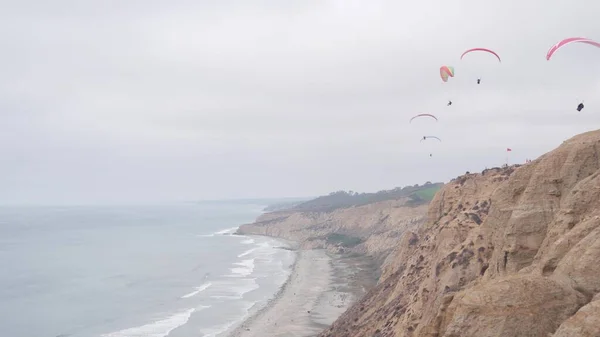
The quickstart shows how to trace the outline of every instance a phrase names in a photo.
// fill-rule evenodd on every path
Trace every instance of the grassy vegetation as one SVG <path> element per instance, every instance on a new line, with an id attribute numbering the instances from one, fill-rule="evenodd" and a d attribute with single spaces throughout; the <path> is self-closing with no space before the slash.
<path id="1" fill-rule="evenodd" d="M 291 210 L 300 211 L 332 211 L 336 209 L 363 205 L 388 200 L 395 200 L 407 197 L 411 197 L 413 205 L 428 202 L 433 198 L 433 195 L 444 185 L 441 183 L 435 183 L 427 182 L 423 185 L 415 185 L 395 188 L 390 190 L 385 190 L 374 193 L 359 193 L 352 191 L 339 191 L 331 193 L 326 196 L 322 196 L 312 200 L 295 205 Z"/>
<path id="2" fill-rule="evenodd" d="M 330 234 L 326 237 L 326 241 L 328 244 L 339 245 L 343 247 L 353 247 L 359 244 L 363 241 L 361 238 L 352 236 L 345 235 L 343 234 L 334 233 Z"/>
<path id="3" fill-rule="evenodd" d="M 287 209 L 291 209 L 303 203 L 304 202 L 311 200 L 310 198 L 289 198 L 286 200 L 279 200 L 268 203 L 268 206 L 263 209 L 263 211 L 269 212 L 286 210 Z"/>
<path id="4" fill-rule="evenodd" d="M 422 189 L 415 192 L 413 193 L 416 194 L 421 200 L 430 201 L 431 201 L 437 192 L 438 191 L 440 190 L 441 186 L 437 185 L 435 186 L 434 186 Z"/>

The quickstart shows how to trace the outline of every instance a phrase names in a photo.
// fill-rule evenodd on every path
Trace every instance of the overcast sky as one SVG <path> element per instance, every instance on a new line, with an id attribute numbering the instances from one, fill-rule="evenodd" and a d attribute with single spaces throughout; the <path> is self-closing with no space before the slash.
<path id="1" fill-rule="evenodd" d="M 548 49 L 563 37 L 582 36 L 600 40 L 599 0 L 453 0 L 417 1 L 377 0 L 198 0 L 0 1 L 0 204 L 54 204 L 139 203 L 209 199 L 317 195 L 339 190 L 373 191 L 429 181 L 446 181 L 465 172 L 504 164 L 508 147 L 513 149 L 508 159 L 512 163 L 540 156 L 575 134 L 595 129 L 600 121 L 600 49 L 585 44 L 571 45 L 559 50 L 550 62 L 544 58 Z M 461 52 L 472 47 L 489 47 L 501 55 L 502 63 L 487 53 L 470 53 L 460 60 Z M 438 75 L 441 64 L 455 66 L 456 76 L 444 84 Z M 440 121 L 424 118 L 408 122 L 415 113 L 434 113 Z M 444 142 L 419 141 L 423 135 L 439 136 Z M 574 109 L 582 99 L 587 106 L 580 114 Z"/>

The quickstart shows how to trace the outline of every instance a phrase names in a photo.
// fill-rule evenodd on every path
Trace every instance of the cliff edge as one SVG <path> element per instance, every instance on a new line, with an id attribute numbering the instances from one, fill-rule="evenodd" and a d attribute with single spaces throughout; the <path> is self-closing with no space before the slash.
<path id="1" fill-rule="evenodd" d="M 334 253 L 354 253 L 373 257 L 379 266 L 397 244 L 398 240 L 405 231 L 416 228 L 425 221 L 427 214 L 427 205 L 434 194 L 443 185 L 426 183 L 423 187 L 418 185 L 387 191 L 382 191 L 371 195 L 340 192 L 333 193 L 328 196 L 315 199 L 288 210 L 271 212 L 262 215 L 253 223 L 240 226 L 237 233 L 263 235 L 297 241 L 303 249 L 325 248 Z M 331 199 L 340 200 L 336 203 L 329 202 Z"/>
<path id="2" fill-rule="evenodd" d="M 429 207 L 426 224 L 402 234 L 394 253 L 388 255 L 379 283 L 320 336 L 382 337 L 386 336 L 465 337 L 553 336 L 557 337 L 600 336 L 600 131 L 593 131 L 571 138 L 556 149 L 525 165 L 492 169 L 479 173 L 460 176 L 444 186 L 435 196 Z"/>

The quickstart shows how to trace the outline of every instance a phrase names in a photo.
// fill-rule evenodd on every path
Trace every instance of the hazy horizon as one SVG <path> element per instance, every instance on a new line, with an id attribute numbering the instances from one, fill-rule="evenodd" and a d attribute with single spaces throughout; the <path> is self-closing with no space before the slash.
<path id="1" fill-rule="evenodd" d="M 559 146 L 565 140 L 598 124 L 600 108 L 600 48 L 576 43 L 559 50 L 549 62 L 544 58 L 549 47 L 565 37 L 580 36 L 600 40 L 600 28 L 596 16 L 600 3 L 592 0 L 543 2 L 458 0 L 451 3 L 439 0 L 409 3 L 386 0 L 252 2 L 235 0 L 215 1 L 54 1 L 26 0 L 4 3 L 0 18 L 2 41 L 0 91 L 0 204 L 148 204 L 223 199 L 259 199 L 277 196 L 317 196 L 340 190 L 371 192 L 430 181 L 446 182 L 459 175 L 505 164 L 507 147 L 512 149 L 508 163 L 525 162 Z M 475 47 L 490 48 L 499 53 L 502 63 L 487 53 L 472 53 L 460 59 L 462 51 Z M 444 84 L 438 75 L 441 65 L 455 66 L 456 76 Z M 440 122 L 424 119 L 407 122 L 418 113 L 435 113 Z M 439 136 L 443 141 L 419 142 L 423 135 Z M 574 109 L 582 99 L 587 107 L 580 113 Z"/>
<path id="2" fill-rule="evenodd" d="M 282 197 L 237 198 L 221 199 L 176 200 L 157 200 L 150 202 L 139 201 L 119 202 L 113 202 L 61 203 L 54 203 L 50 202 L 42 203 L 8 203 L 0 204 L 0 208 L 5 207 L 59 207 L 121 207 L 135 207 L 172 206 L 198 204 L 198 205 L 215 203 L 248 204 L 254 204 L 264 206 L 271 206 L 283 202 L 299 200 L 311 200 L 320 196 L 294 197 L 284 196 Z"/>

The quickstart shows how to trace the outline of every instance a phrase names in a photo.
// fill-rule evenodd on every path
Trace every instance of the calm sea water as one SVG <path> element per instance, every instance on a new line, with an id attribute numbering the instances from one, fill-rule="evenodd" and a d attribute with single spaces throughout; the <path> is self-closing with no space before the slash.
<path id="1" fill-rule="evenodd" d="M 250 311 L 265 303 L 287 279 L 295 256 L 293 252 L 277 248 L 284 244 L 269 238 L 230 235 L 238 225 L 253 221 L 260 213 L 263 206 L 247 203 L 204 203 L 180 205 L 137 207 L 22 207 L 0 208 L 0 332 L 0 336 L 23 337 L 86 337 L 91 336 L 114 337 L 181 337 L 222 336 L 246 318 Z"/>

